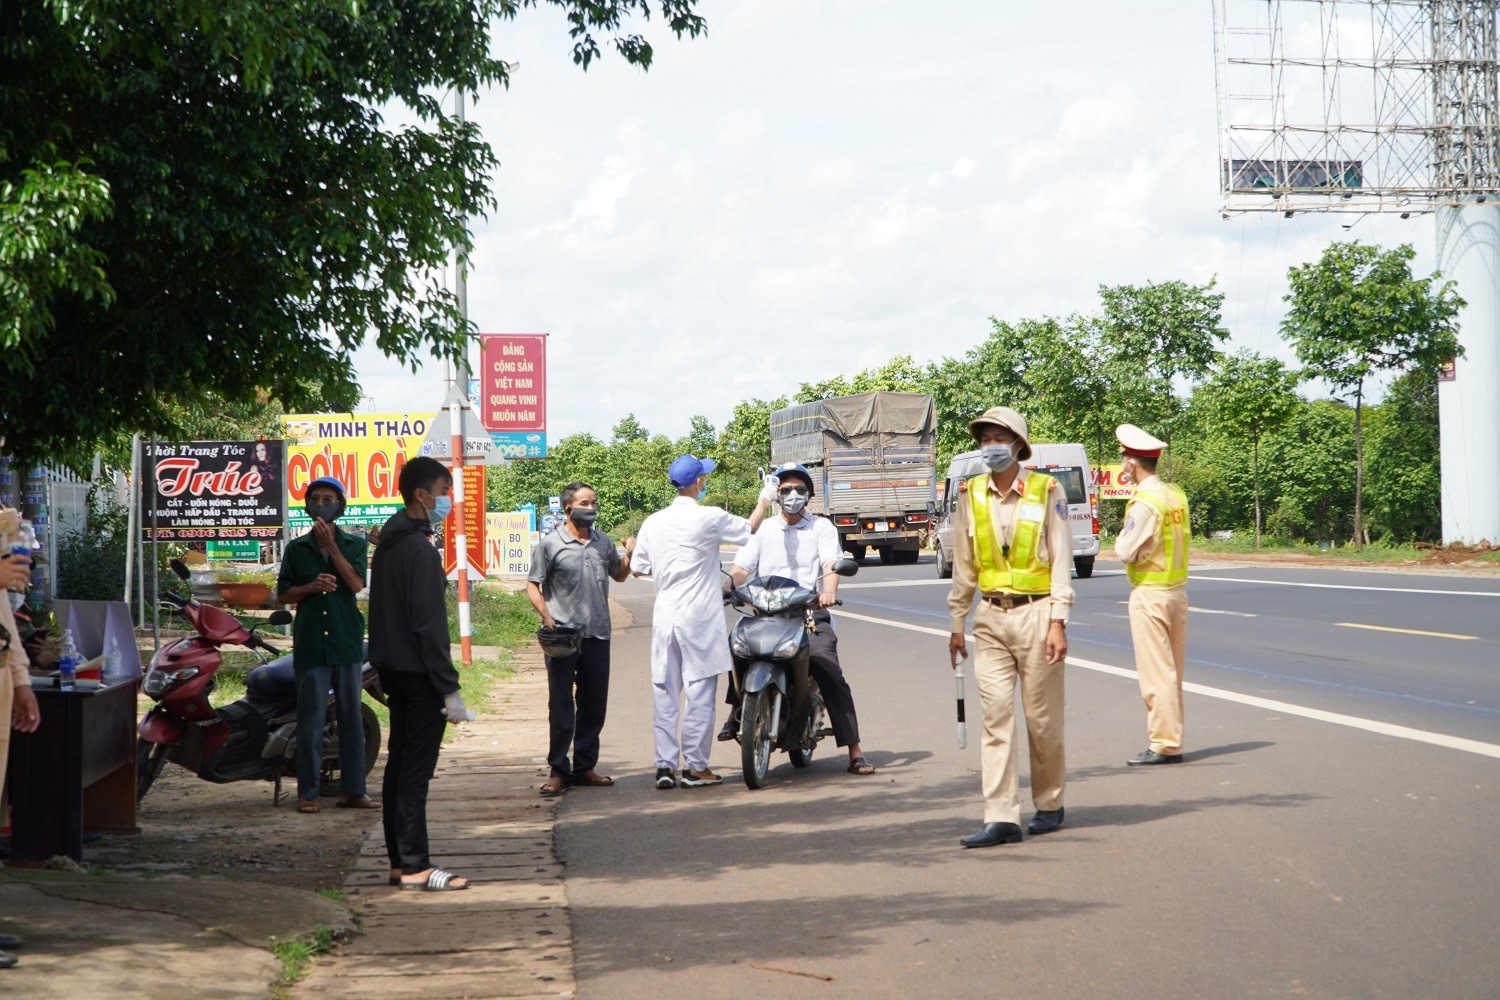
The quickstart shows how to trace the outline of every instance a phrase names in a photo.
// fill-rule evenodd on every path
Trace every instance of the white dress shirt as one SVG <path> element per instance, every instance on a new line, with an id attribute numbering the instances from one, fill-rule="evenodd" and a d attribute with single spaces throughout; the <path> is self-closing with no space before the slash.
<path id="1" fill-rule="evenodd" d="M 776 575 L 795 580 L 802 586 L 820 592 L 826 588 L 822 585 L 827 565 L 843 555 L 836 528 L 827 518 L 805 514 L 797 522 L 789 524 L 781 515 L 768 518 L 757 533 L 738 550 L 733 565 L 748 571 L 751 577 Z"/>
<path id="2" fill-rule="evenodd" d="M 674 637 L 682 654 L 682 673 L 685 681 L 714 677 L 731 669 L 722 602 L 723 576 L 720 567 L 720 544 L 742 544 L 752 537 L 749 521 L 718 508 L 701 506 L 691 498 L 679 496 L 666 508 L 647 517 L 638 534 L 631 570 L 652 577 L 656 590 L 653 614 L 652 683 L 665 683 L 669 644 Z"/>

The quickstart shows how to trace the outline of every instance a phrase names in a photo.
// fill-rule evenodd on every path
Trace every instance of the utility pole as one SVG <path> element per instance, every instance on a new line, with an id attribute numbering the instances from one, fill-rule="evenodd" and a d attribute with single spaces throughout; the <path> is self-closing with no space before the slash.
<path id="1" fill-rule="evenodd" d="M 456 564 L 457 599 L 462 665 L 466 668 L 472 664 L 472 622 L 468 572 L 468 554 L 464 481 L 464 465 L 465 449 L 463 416 L 468 400 L 469 383 L 471 375 L 468 361 L 467 332 L 468 310 L 467 306 L 466 255 L 461 251 L 457 256 L 455 264 L 455 290 L 459 306 L 461 331 L 465 339 L 456 368 L 457 393 L 450 396 L 450 423 L 452 438 L 453 512 L 454 548 Z M 465 97 L 461 88 L 456 90 L 456 117 L 461 125 L 465 119 Z"/>

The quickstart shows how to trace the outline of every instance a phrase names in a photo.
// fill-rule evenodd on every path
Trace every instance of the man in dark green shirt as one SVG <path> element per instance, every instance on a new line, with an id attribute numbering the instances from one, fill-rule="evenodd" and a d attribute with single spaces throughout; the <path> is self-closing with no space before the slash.
<path id="1" fill-rule="evenodd" d="M 329 689 L 333 688 L 339 743 L 340 796 L 335 806 L 343 808 L 378 808 L 380 803 L 367 796 L 364 737 L 361 710 L 364 622 L 355 598 L 365 587 L 367 542 L 334 526 L 345 507 L 344 487 L 336 478 L 322 477 L 310 483 L 305 495 L 306 509 L 312 520 L 312 531 L 286 544 L 278 581 L 278 603 L 296 605 L 293 654 L 297 691 L 296 756 L 299 812 L 318 812 L 325 722 Z"/>

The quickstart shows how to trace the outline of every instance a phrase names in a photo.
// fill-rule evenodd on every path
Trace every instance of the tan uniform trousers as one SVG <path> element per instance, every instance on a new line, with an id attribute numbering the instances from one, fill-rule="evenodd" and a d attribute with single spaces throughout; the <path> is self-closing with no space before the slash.
<path id="1" fill-rule="evenodd" d="M 1019 680 L 1029 743 L 1032 799 L 1038 811 L 1060 809 L 1065 782 L 1064 725 L 1064 663 L 1046 664 L 1046 639 L 1051 617 L 1051 601 L 1045 598 L 1007 611 L 981 600 L 973 618 L 976 649 L 974 672 L 981 699 L 983 718 L 982 759 L 982 786 L 985 799 L 984 823 L 1006 822 L 1020 824 L 1020 805 L 1014 747 L 1019 735 L 1015 709 L 1016 684 Z"/>
<path id="2" fill-rule="evenodd" d="M 1166 589 L 1138 586 L 1132 590 L 1128 608 L 1140 690 L 1148 713 L 1148 733 L 1151 749 L 1163 755 L 1174 755 L 1181 752 L 1184 732 L 1183 684 L 1188 613 L 1188 597 L 1185 587 Z"/>
<path id="3" fill-rule="evenodd" d="M 5 825 L 9 822 L 7 814 L 3 810 L 7 804 L 4 792 L 9 745 L 12 733 L 12 714 L 14 691 L 11 671 L 4 658 L 5 654 L 0 654 L 0 825 Z M 4 591 L 0 591 L 0 600 L 5 600 Z"/>

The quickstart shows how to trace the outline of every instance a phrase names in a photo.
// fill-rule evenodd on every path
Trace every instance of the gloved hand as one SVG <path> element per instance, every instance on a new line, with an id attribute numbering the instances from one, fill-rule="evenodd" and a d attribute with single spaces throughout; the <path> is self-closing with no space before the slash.
<path id="1" fill-rule="evenodd" d="M 445 696 L 443 713 L 449 722 L 454 723 L 473 721 L 476 717 L 474 713 L 467 708 L 459 690 Z"/>
<path id="2" fill-rule="evenodd" d="M 758 496 L 759 500 L 769 504 L 774 504 L 777 499 L 777 492 L 779 484 L 778 476 L 769 474 L 764 477 L 762 488 Z"/>

